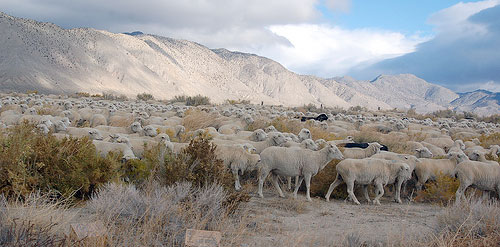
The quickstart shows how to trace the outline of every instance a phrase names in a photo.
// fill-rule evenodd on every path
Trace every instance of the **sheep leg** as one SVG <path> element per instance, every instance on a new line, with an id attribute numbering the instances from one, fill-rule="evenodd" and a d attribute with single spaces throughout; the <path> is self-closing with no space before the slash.
<path id="1" fill-rule="evenodd" d="M 232 169 L 232 171 L 235 181 L 235 190 L 239 191 L 241 189 L 241 185 L 240 184 L 238 170 L 234 169 Z"/>
<path id="2" fill-rule="evenodd" d="M 397 184 L 395 184 L 396 188 L 395 187 L 396 192 L 395 190 L 395 196 L 394 198 L 395 202 L 400 203 L 402 203 L 401 198 L 400 200 L 401 187 L 403 183 L 403 180 L 402 179 L 398 179 Z"/>
<path id="3" fill-rule="evenodd" d="M 338 174 L 334 182 L 331 184 L 327 193 L 325 196 L 326 201 L 328 202 L 331 194 L 335 188 L 343 182 L 343 181 L 342 177 Z"/>
<path id="4" fill-rule="evenodd" d="M 471 184 L 467 183 L 460 182 L 460 185 L 456 192 L 456 199 L 455 203 L 457 204 L 460 203 L 461 199 L 464 195 L 465 190 L 466 190 L 468 186 L 469 188 L 469 185 Z"/>
<path id="5" fill-rule="evenodd" d="M 380 203 L 379 199 L 383 196 L 384 192 L 384 188 L 381 182 L 377 182 L 376 185 L 376 193 L 377 195 L 373 201 L 374 204 L 379 205 L 380 205 Z"/>
<path id="6" fill-rule="evenodd" d="M 259 179 L 258 188 L 258 194 L 260 198 L 263 198 L 263 185 L 265 180 L 269 174 L 270 171 L 266 170 L 268 169 L 260 169 Z"/>
<path id="7" fill-rule="evenodd" d="M 287 189 L 290 190 L 291 190 L 291 177 L 287 177 Z"/>
<path id="8" fill-rule="evenodd" d="M 271 175 L 272 177 L 272 181 L 279 194 L 279 196 L 283 198 L 285 197 L 281 189 L 279 184 L 279 180 L 277 175 Z"/>
<path id="9" fill-rule="evenodd" d="M 297 177 L 297 179 L 295 183 L 295 188 L 293 193 L 293 197 L 296 199 L 297 198 L 297 194 L 301 184 L 304 179 L 303 177 Z"/>
<path id="10" fill-rule="evenodd" d="M 358 205 L 360 205 L 360 203 L 357 199 L 354 193 L 354 180 L 350 180 L 352 181 L 346 181 L 347 189 L 347 193 L 348 191 L 349 196 L 354 203 Z"/>
<path id="11" fill-rule="evenodd" d="M 302 181 L 299 183 L 298 180 L 299 182 L 299 177 L 301 176 L 295 176 L 295 186 L 299 185 L 299 187 Z"/>
<path id="12" fill-rule="evenodd" d="M 307 201 L 312 201 L 310 195 L 310 183 L 312 175 L 310 174 L 305 174 L 304 177 L 305 182 L 306 186 L 306 197 Z"/>
<path id="13" fill-rule="evenodd" d="M 363 185 L 363 190 L 364 196 L 367 201 L 367 202 L 371 202 L 370 197 L 369 199 L 368 189 L 368 185 Z"/>

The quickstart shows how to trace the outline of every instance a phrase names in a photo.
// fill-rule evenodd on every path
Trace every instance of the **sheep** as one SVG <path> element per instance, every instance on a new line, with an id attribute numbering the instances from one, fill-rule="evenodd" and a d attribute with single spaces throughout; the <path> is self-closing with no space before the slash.
<path id="1" fill-rule="evenodd" d="M 126 144 L 122 143 L 114 143 L 106 142 L 98 140 L 94 140 L 92 141 L 96 148 L 96 153 L 104 157 L 110 152 L 123 152 L 122 161 L 126 161 L 132 159 L 136 159 L 136 158 L 133 152 L 130 147 Z"/>
<path id="2" fill-rule="evenodd" d="M 416 186 L 419 191 L 425 183 L 430 179 L 434 180 L 439 173 L 452 177 L 456 176 L 455 175 L 455 169 L 457 164 L 463 161 L 469 159 L 464 154 L 458 153 L 451 153 L 447 155 L 447 159 L 431 159 L 423 158 L 419 160 L 422 161 L 416 164 L 415 173 L 417 178 L 417 182 Z"/>
<path id="3" fill-rule="evenodd" d="M 286 147 L 298 147 L 308 149 L 315 151 L 318 150 L 318 145 L 311 139 L 306 139 L 301 142 L 302 143 L 297 143 L 290 141 L 284 143 L 279 146 Z"/>
<path id="4" fill-rule="evenodd" d="M 500 153 L 500 146 L 498 145 L 492 145 L 488 148 L 490 149 L 490 153 L 493 159 L 498 160 Z"/>
<path id="5" fill-rule="evenodd" d="M 113 142 L 120 143 L 124 143 L 128 145 L 131 149 L 136 157 L 142 160 L 145 149 L 151 149 L 157 146 L 161 143 L 165 143 L 170 141 L 165 140 L 159 141 L 149 138 L 145 137 L 141 137 L 135 138 L 130 137 L 118 136 L 118 138 L 115 137 L 117 136 L 110 135 Z M 166 149 L 172 149 L 173 151 L 173 147 L 169 148 L 165 145 Z"/>
<path id="6" fill-rule="evenodd" d="M 220 134 L 230 135 L 235 134 L 242 130 L 242 127 L 238 125 L 233 123 L 234 124 L 227 124 L 223 125 L 217 129 Z"/>
<path id="7" fill-rule="evenodd" d="M 485 157 L 485 154 L 476 150 L 474 150 L 471 155 L 470 158 L 470 160 L 475 161 L 479 161 L 481 162 L 490 164 L 495 165 L 499 165 L 499 163 L 495 161 L 489 160 L 488 161 Z"/>
<path id="8" fill-rule="evenodd" d="M 372 143 L 370 143 L 368 147 L 366 149 L 358 148 L 346 148 L 343 153 L 346 158 L 361 159 L 369 157 L 379 152 L 382 145 L 376 142 Z"/>
<path id="9" fill-rule="evenodd" d="M 432 158 L 433 156 L 432 152 L 427 148 L 425 147 L 421 148 L 419 148 L 415 149 L 415 156 L 418 158 Z"/>
<path id="10" fill-rule="evenodd" d="M 257 154 L 252 154 L 248 152 L 244 149 L 240 147 L 236 146 L 232 146 L 218 145 L 215 151 L 216 156 L 223 161 L 225 166 L 231 170 L 235 180 L 235 189 L 240 191 L 241 185 L 239 179 L 239 173 L 243 174 L 246 171 L 251 171 L 256 169 L 258 161 L 260 163 L 260 156 Z"/>
<path id="11" fill-rule="evenodd" d="M 364 149 L 368 148 L 368 147 L 370 143 L 359 143 L 351 142 L 350 143 L 340 144 L 344 147 L 347 148 L 360 148 Z M 389 151 L 387 146 L 382 144 L 381 143 L 382 147 L 381 146 L 380 150 L 385 151 Z"/>
<path id="12" fill-rule="evenodd" d="M 348 144 L 349 143 L 354 143 L 353 138 L 352 136 L 347 136 L 345 139 L 341 140 L 336 140 L 332 141 L 337 144 L 336 145 Z"/>
<path id="13" fill-rule="evenodd" d="M 263 130 L 267 133 L 272 132 L 277 132 L 277 129 L 272 125 L 267 127 Z"/>
<path id="14" fill-rule="evenodd" d="M 398 161 L 393 161 L 380 159 L 369 158 L 365 159 L 346 159 L 342 161 L 336 166 L 337 176 L 334 182 L 330 186 L 325 198 L 329 202 L 330 195 L 337 186 L 345 182 L 347 186 L 347 191 L 351 200 L 356 204 L 361 205 L 354 194 L 353 188 L 355 183 L 363 185 L 364 195 L 368 202 L 370 202 L 367 189 L 368 185 L 372 184 L 376 186 L 376 196 L 373 201 L 374 204 L 380 205 L 379 199 L 384 195 L 384 186 L 388 184 L 395 184 L 396 190 L 394 201 L 401 203 L 400 194 L 401 184 L 411 177 L 411 172 L 408 164 Z"/>
<path id="15" fill-rule="evenodd" d="M 145 136 L 154 137 L 157 135 L 158 135 L 158 130 L 154 126 L 148 125 L 143 128 L 144 134 Z"/>
<path id="16" fill-rule="evenodd" d="M 453 153 L 451 152 L 459 153 L 463 153 L 463 149 L 464 151 L 466 148 L 464 142 L 461 140 L 457 140 L 453 143 L 455 144 L 451 147 L 449 149 L 447 153 Z"/>
<path id="17" fill-rule="evenodd" d="M 445 151 L 441 148 L 432 144 L 422 141 L 421 144 L 425 147 L 429 149 L 433 155 L 433 157 L 441 157 L 446 155 Z"/>
<path id="18" fill-rule="evenodd" d="M 240 141 L 236 140 L 235 142 L 228 142 L 220 140 L 215 140 L 216 145 L 217 144 L 225 144 L 236 143 L 243 144 L 248 143 L 254 146 L 256 150 L 255 154 L 256 153 L 259 154 L 264 150 L 269 147 L 274 146 L 278 146 L 284 143 L 285 143 L 286 139 L 283 134 L 282 134 L 278 132 L 274 132 L 276 133 L 272 133 L 268 134 L 268 138 L 265 140 L 261 142 L 255 142 L 249 141 L 243 140 L 245 141 Z"/>
<path id="19" fill-rule="evenodd" d="M 302 129 L 301 129 L 297 136 L 298 136 L 300 142 L 302 142 L 304 140 L 308 139 L 312 139 L 312 136 L 310 130 L 309 130 L 305 128 L 304 128 Z"/>
<path id="20" fill-rule="evenodd" d="M 101 125 L 107 125 L 107 121 L 106 117 L 102 114 L 93 114 L 91 118 L 90 119 L 90 125 L 91 127 L 95 127 Z"/>
<path id="21" fill-rule="evenodd" d="M 478 189 L 485 191 L 496 191 L 500 197 L 500 166 L 485 163 L 476 161 L 465 161 L 458 164 L 456 168 L 456 175 L 460 183 L 459 187 L 456 192 L 456 203 L 459 203 L 464 195 L 465 190 L 470 186 L 473 186 Z"/>
<path id="22" fill-rule="evenodd" d="M 446 152 L 453 146 L 454 146 L 455 142 L 449 137 L 438 137 L 436 138 L 426 138 L 424 141 L 427 143 L 429 143 L 441 148 Z"/>
<path id="23" fill-rule="evenodd" d="M 278 191 L 280 197 L 284 197 L 277 179 L 277 175 L 289 177 L 296 176 L 300 176 L 299 182 L 295 188 L 294 192 L 294 197 L 295 199 L 302 180 L 305 180 L 306 188 L 306 197 L 307 201 L 311 201 L 310 194 L 310 182 L 312 177 L 325 167 L 328 163 L 334 159 L 338 159 L 340 160 L 344 158 L 342 154 L 335 144 L 329 142 L 324 148 L 318 151 L 314 151 L 306 149 L 298 148 L 270 147 L 264 150 L 261 154 L 261 162 L 259 168 L 259 175 L 258 194 L 260 198 L 263 198 L 262 190 L 264 181 L 271 172 L 272 174 L 273 183 Z"/>
<path id="24" fill-rule="evenodd" d="M 263 141 L 267 138 L 267 134 L 264 130 L 260 129 L 256 129 L 258 130 L 254 130 L 252 134 L 249 138 L 249 140 L 257 142 Z"/>
<path id="25" fill-rule="evenodd" d="M 96 140 L 103 140 L 103 136 L 99 130 L 92 128 L 81 128 L 71 127 L 67 127 L 65 133 L 71 136 L 78 137 L 83 137 L 87 136 L 91 138 L 89 139 Z"/>

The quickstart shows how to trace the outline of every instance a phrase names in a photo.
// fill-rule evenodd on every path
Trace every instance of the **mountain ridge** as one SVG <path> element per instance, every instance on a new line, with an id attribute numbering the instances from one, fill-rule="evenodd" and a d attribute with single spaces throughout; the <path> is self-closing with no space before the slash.
<path id="1" fill-rule="evenodd" d="M 481 108 L 483 113 L 495 112 L 495 105 L 499 104 L 492 96 L 480 102 L 471 102 L 475 97 L 468 96 L 463 101 L 455 101 L 463 96 L 443 87 L 425 81 L 411 74 L 391 75 L 380 75 L 371 81 L 359 81 L 349 77 L 321 78 L 310 75 L 301 75 L 291 72 L 279 63 L 268 58 L 253 54 L 231 51 L 223 48 L 211 49 L 195 42 L 135 32 L 122 34 L 88 28 L 63 29 L 54 24 L 13 17 L 0 12 L 0 91 L 18 91 L 37 90 L 47 93 L 72 93 L 82 91 L 93 93 L 110 92 L 134 96 L 138 93 L 147 92 L 152 94 L 157 98 L 171 98 L 177 95 L 194 95 L 199 94 L 210 97 L 216 104 L 228 99 L 244 99 L 256 103 L 296 106 L 312 103 L 317 105 L 334 106 L 345 108 L 359 105 L 372 109 L 413 108 L 421 112 L 432 111 L 452 108 L 460 110 Z"/>

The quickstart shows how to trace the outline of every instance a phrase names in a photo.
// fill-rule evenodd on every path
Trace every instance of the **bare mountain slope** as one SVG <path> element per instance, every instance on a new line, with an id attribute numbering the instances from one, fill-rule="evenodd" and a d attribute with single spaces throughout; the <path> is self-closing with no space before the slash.
<path id="1" fill-rule="evenodd" d="M 132 96 L 144 92 L 152 93 L 156 98 L 171 98 L 176 95 L 192 95 L 201 94 L 209 97 L 215 102 L 222 102 L 227 99 L 246 99 L 254 103 L 279 104 L 290 106 L 297 106 L 311 103 L 318 105 L 347 107 L 360 105 L 372 109 L 409 108 L 413 106 L 420 111 L 431 111 L 445 108 L 459 96 L 448 89 L 427 82 L 413 75 L 378 76 L 374 81 L 358 81 L 348 77 L 325 79 L 312 76 L 295 74 L 273 60 L 252 54 L 229 51 L 225 49 L 210 49 L 194 42 L 179 40 L 136 32 L 128 34 L 118 34 L 89 28 L 63 29 L 53 24 L 13 17 L 0 12 L 0 91 L 16 91 L 37 90 L 46 93 L 70 93 L 82 91 L 92 93 L 110 92 Z M 458 105 L 453 105 L 457 109 L 463 109 Z"/>

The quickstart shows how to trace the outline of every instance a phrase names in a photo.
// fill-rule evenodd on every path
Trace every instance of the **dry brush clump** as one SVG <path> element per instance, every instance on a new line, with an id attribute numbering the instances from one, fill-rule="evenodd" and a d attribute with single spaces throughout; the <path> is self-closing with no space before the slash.
<path id="1" fill-rule="evenodd" d="M 107 182 L 114 178 L 115 172 L 119 165 L 119 155 L 109 155 L 104 158 L 98 155 L 92 141 L 87 138 L 66 138 L 59 140 L 51 135 L 46 136 L 35 129 L 33 125 L 25 123 L 10 129 L 0 136 L 0 193 L 8 197 L 24 196 L 36 190 L 53 191 L 59 191 L 63 197 L 73 195 L 79 198 L 83 198 L 91 194 L 99 185 Z"/>
<path id="2" fill-rule="evenodd" d="M 204 111 L 194 109 L 190 109 L 185 112 L 185 116 L 182 120 L 182 124 L 186 129 L 186 131 L 193 131 L 199 129 L 203 129 L 209 127 L 219 128 L 222 123 L 221 117 L 213 113 L 208 113 Z"/>
<path id="3" fill-rule="evenodd" d="M 494 134 L 486 135 L 481 135 L 479 138 L 482 147 L 487 148 L 488 148 L 492 145 L 500 145 L 500 133 L 492 133 Z"/>
<path id="4" fill-rule="evenodd" d="M 455 193 L 458 188 L 460 184 L 456 178 L 449 177 L 441 172 L 436 176 L 436 180 L 428 183 L 425 185 L 425 189 L 417 192 L 417 196 L 415 197 L 415 201 L 437 203 L 442 205 L 446 205 L 453 201 L 455 197 Z"/>
<path id="5" fill-rule="evenodd" d="M 465 200 L 460 203 L 446 207 L 438 217 L 438 226 L 433 233 L 425 235 L 419 240 L 411 244 L 417 246 L 434 246 L 438 247 L 445 246 L 498 246 L 500 243 L 500 206 L 497 200 L 482 200 L 470 195 Z"/>
<path id="6" fill-rule="evenodd" d="M 169 101 L 172 103 L 180 102 L 184 103 L 188 106 L 211 105 L 210 98 L 200 95 L 192 96 L 180 95 L 175 97 Z"/>
<path id="7" fill-rule="evenodd" d="M 337 175 L 336 166 L 340 161 L 338 160 L 333 160 L 322 170 L 312 178 L 310 192 L 312 196 L 324 197 L 328 190 L 330 185 L 335 179 Z M 344 184 L 337 187 L 333 192 L 331 197 L 337 199 L 343 199 L 347 198 L 346 185 Z"/>

